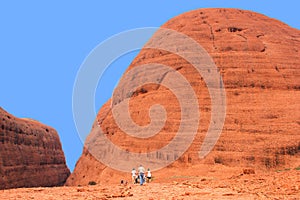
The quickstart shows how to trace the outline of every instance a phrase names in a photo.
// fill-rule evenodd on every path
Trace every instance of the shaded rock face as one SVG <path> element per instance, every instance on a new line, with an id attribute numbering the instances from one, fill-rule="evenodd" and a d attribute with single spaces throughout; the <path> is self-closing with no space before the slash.
<path id="1" fill-rule="evenodd" d="M 59 186 L 64 184 L 70 172 L 66 165 L 64 155 L 58 134 L 54 129 L 31 119 L 19 119 L 8 113 L 0 107 L 0 189 L 23 187 L 54 186 Z"/>
<path id="2" fill-rule="evenodd" d="M 199 158 L 198 153 L 209 126 L 211 114 L 211 100 L 204 80 L 187 61 L 175 54 L 161 50 L 144 48 L 129 66 L 128 71 L 143 64 L 152 63 L 160 63 L 171 67 L 182 74 L 191 84 L 198 98 L 201 116 L 197 134 L 189 149 L 174 163 L 165 169 L 155 172 L 157 176 L 168 176 L 167 172 L 176 170 L 176 174 L 184 174 L 192 166 L 200 166 L 193 172 L 201 174 L 201 165 L 219 165 L 249 167 L 261 169 L 267 169 L 285 166 L 299 165 L 300 137 L 299 133 L 300 127 L 300 78 L 300 31 L 290 27 L 283 23 L 254 12 L 232 9 L 202 9 L 185 13 L 166 22 L 162 27 L 178 31 L 194 39 L 209 53 L 218 68 L 223 80 L 226 93 L 226 117 L 222 133 L 212 152 L 203 159 Z M 97 133 L 98 123 L 107 137 L 115 144 L 126 151 L 137 152 L 148 152 L 161 148 L 170 142 L 175 135 L 180 123 L 180 111 L 177 99 L 168 88 L 149 84 L 140 88 L 131 96 L 129 109 L 131 117 L 136 124 L 143 126 L 150 124 L 149 109 L 152 105 L 157 104 L 163 105 L 168 115 L 165 125 L 158 134 L 146 140 L 132 137 L 123 132 L 116 123 L 112 114 L 110 101 L 101 108 L 86 144 L 90 144 L 93 140 L 97 146 Z M 82 155 L 67 182 L 68 185 L 86 184 L 92 180 L 100 182 L 111 182 L 116 177 L 127 176 L 125 174 L 114 170 L 102 164 L 85 148 Z M 155 34 L 149 43 L 158 39 L 164 40 Z"/>

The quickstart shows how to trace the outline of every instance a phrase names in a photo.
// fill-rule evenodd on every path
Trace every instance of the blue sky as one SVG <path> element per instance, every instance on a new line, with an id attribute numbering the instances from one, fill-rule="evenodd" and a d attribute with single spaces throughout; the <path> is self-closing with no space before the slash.
<path id="1" fill-rule="evenodd" d="M 296 2 L 291 0 L 270 2 L 259 0 L 210 0 L 180 1 L 170 0 L 134 1 L 130 0 L 126 1 L 117 0 L 105 1 L 20 1 L 0 1 L 0 86 L 1 90 L 0 97 L 0 106 L 17 117 L 29 117 L 40 121 L 55 128 L 59 133 L 69 168 L 73 170 L 75 164 L 82 152 L 83 143 L 77 133 L 72 114 L 72 95 L 74 82 L 78 71 L 83 61 L 93 48 L 106 39 L 115 34 L 130 29 L 144 27 L 156 27 L 161 25 L 171 18 L 184 12 L 200 8 L 219 7 L 237 8 L 255 11 L 280 20 L 295 28 L 300 29 L 299 6 Z M 115 84 L 136 54 L 135 51 L 122 57 L 115 62 L 104 78 L 103 86 L 96 91 L 96 111 L 110 97 Z"/>

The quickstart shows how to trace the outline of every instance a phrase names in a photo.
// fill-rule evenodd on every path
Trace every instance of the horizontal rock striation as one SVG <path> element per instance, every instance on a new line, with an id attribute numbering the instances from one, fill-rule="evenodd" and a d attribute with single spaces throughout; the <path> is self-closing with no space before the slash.
<path id="1" fill-rule="evenodd" d="M 300 90 L 300 31 L 289 26 L 279 21 L 254 12 L 232 9 L 200 9 L 180 15 L 170 20 L 161 27 L 175 30 L 188 36 L 198 42 L 209 54 L 215 63 L 222 78 L 226 94 L 226 117 L 222 133 L 212 152 L 203 159 L 199 158 L 198 154 L 208 128 L 211 118 L 211 101 L 206 84 L 201 75 L 183 58 L 171 52 L 158 49 L 143 48 L 128 68 L 127 72 L 144 64 L 153 63 L 165 64 L 181 74 L 188 80 L 196 94 L 199 103 L 200 121 L 197 134 L 191 146 L 177 161 L 167 168 L 178 168 L 176 173 L 183 174 L 192 166 L 204 164 L 249 167 L 266 169 L 299 164 L 300 138 Z M 167 119 L 164 126 L 157 135 L 151 137 L 146 140 L 133 137 L 123 132 L 115 121 L 111 109 L 121 102 L 109 102 L 100 109 L 97 120 L 107 138 L 124 150 L 137 153 L 154 151 L 167 145 L 175 136 L 180 124 L 181 112 L 178 101 L 171 90 L 158 84 L 149 84 L 138 88 L 135 92 L 128 95 L 130 116 L 137 125 L 144 126 L 150 123 L 149 110 L 152 105 L 159 104 L 165 108 L 167 115 Z M 69 185 L 85 184 L 92 179 L 96 181 L 111 181 L 109 174 L 119 174 L 96 160 L 86 147 L 83 153 L 68 181 Z M 86 142 L 86 146 L 91 144 L 100 145 L 102 141 L 97 141 L 97 131 L 98 125 L 95 123 L 91 133 Z M 173 42 L 166 40 L 161 34 L 154 34 L 148 44 L 158 41 L 167 46 Z M 150 76 L 155 73 L 160 73 L 154 69 L 143 75 L 132 76 L 132 79 L 142 80 L 144 76 Z M 161 73 L 160 82 L 162 84 L 171 73 Z M 156 172 L 160 176 L 165 176 L 167 170 L 163 170 Z M 202 167 L 198 167 L 195 171 L 200 173 Z M 188 112 L 195 112 L 191 108 Z M 103 153 L 109 153 L 109 149 Z"/>
<path id="2" fill-rule="evenodd" d="M 17 118 L 7 112 L 0 107 L 0 189 L 4 189 L 22 187 L 56 186 L 63 185 L 70 173 L 70 172 L 66 164 L 64 155 L 58 134 L 54 129 L 31 119 L 23 119 Z"/>

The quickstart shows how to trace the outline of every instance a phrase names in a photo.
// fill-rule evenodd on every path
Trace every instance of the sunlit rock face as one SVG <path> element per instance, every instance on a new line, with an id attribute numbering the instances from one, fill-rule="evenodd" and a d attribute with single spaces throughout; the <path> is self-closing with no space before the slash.
<path id="1" fill-rule="evenodd" d="M 59 137 L 55 129 L 32 119 L 20 119 L 8 113 L 0 107 L 0 189 L 23 187 L 60 186 L 64 184 L 70 173 L 65 161 L 65 157 L 62 148 Z"/>
<path id="2" fill-rule="evenodd" d="M 194 40 L 208 52 L 215 64 L 223 82 L 222 86 L 225 90 L 226 116 L 221 134 L 211 152 L 203 158 L 199 158 L 199 152 L 208 131 L 212 117 L 212 100 L 206 83 L 203 77 L 192 64 L 176 53 L 159 49 L 143 48 L 136 58 L 132 62 L 124 76 L 132 70 L 146 64 L 157 63 L 170 67 L 174 72 L 179 73 L 189 82 L 199 103 L 197 108 L 190 108 L 184 111 L 189 113 L 198 111 L 200 116 L 195 137 L 188 149 L 166 168 L 156 171 L 157 177 L 166 177 L 175 171 L 180 175 L 188 174 L 191 168 L 194 174 L 201 174 L 204 166 L 219 164 L 231 167 L 251 167 L 261 169 L 266 169 L 292 165 L 299 161 L 300 137 L 299 133 L 300 127 L 300 78 L 300 31 L 289 26 L 279 21 L 254 12 L 232 9 L 199 9 L 179 15 L 165 23 L 161 28 L 170 29 L 186 35 Z M 146 76 L 151 76 L 158 74 L 158 83 L 148 84 L 138 87 L 136 91 L 122 98 L 118 102 L 108 101 L 100 110 L 91 131 L 85 143 L 83 153 L 67 183 L 71 185 L 86 184 L 90 181 L 105 182 L 119 181 L 123 177 L 127 177 L 131 169 L 128 165 L 128 173 L 121 172 L 103 164 L 96 155 L 111 153 L 109 149 L 95 153 L 92 149 L 105 144 L 99 135 L 103 135 L 121 149 L 128 152 L 143 153 L 152 152 L 164 147 L 172 141 L 179 130 L 183 111 L 179 101 L 171 90 L 163 85 L 171 73 L 165 73 L 159 69 L 151 69 L 142 74 L 137 74 L 131 78 L 125 79 L 125 85 L 130 83 L 132 79 L 141 80 Z M 151 120 L 160 120 L 148 114 L 151 106 L 158 104 L 164 107 L 166 115 L 160 119 L 165 123 L 158 133 L 146 139 L 133 137 L 122 130 L 116 120 L 122 120 L 114 118 L 113 111 L 125 98 L 129 102 L 128 109 L 131 120 L 141 127 L 151 124 Z M 158 40 L 166 46 L 171 46 L 174 41 L 167 39 L 157 32 L 144 47 Z M 177 87 L 177 91 L 185 92 L 184 88 Z M 129 163 L 135 168 L 139 163 Z M 164 156 L 157 153 L 157 158 Z M 125 163 L 120 159 L 120 165 Z M 157 129 L 154 122 L 153 129 Z"/>

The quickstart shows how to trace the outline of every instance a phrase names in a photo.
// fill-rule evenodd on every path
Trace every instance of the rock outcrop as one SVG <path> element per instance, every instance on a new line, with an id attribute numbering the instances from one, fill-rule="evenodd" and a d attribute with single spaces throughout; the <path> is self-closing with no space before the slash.
<path id="1" fill-rule="evenodd" d="M 70 173 L 70 172 L 66 164 L 64 155 L 58 134 L 54 129 L 37 121 L 29 119 L 23 119 L 17 118 L 7 112 L 0 107 L 0 189 L 4 189 L 22 187 L 56 186 L 63 185 Z"/>
<path id="2" fill-rule="evenodd" d="M 300 90 L 300 31 L 289 26 L 279 21 L 254 12 L 232 9 L 201 9 L 179 15 L 166 23 L 162 27 L 178 31 L 194 39 L 209 53 L 216 65 L 222 77 L 226 93 L 226 117 L 222 133 L 212 152 L 203 159 L 199 158 L 198 153 L 207 131 L 211 117 L 211 102 L 207 87 L 203 79 L 187 61 L 175 54 L 163 50 L 143 48 L 129 67 L 128 71 L 143 64 L 158 63 L 166 65 L 181 73 L 190 83 L 199 101 L 200 123 L 197 134 L 191 146 L 180 158 L 166 169 L 155 172 L 158 177 L 164 177 L 188 173 L 190 166 L 195 174 L 205 171 L 200 165 L 212 165 L 219 164 L 229 166 L 238 166 L 250 168 L 256 168 L 264 170 L 281 166 L 292 166 L 299 165 L 300 137 Z M 163 147 L 171 141 L 179 127 L 180 119 L 180 113 L 179 104 L 176 98 L 168 88 L 158 86 L 154 84 L 147 84 L 131 95 L 129 106 L 130 116 L 137 125 L 144 126 L 150 123 L 149 108 L 156 103 L 164 106 L 167 114 L 165 125 L 158 134 L 147 139 L 139 139 L 126 134 L 119 127 L 115 121 L 111 109 L 111 102 L 107 102 L 100 110 L 96 121 L 86 143 L 98 145 L 102 142 L 97 140 L 97 128 L 99 123 L 104 133 L 114 144 L 127 151 L 140 153 L 153 151 Z M 129 176 L 105 166 L 100 162 L 89 152 L 88 148 L 84 148 L 83 153 L 67 182 L 68 185 L 86 184 L 91 180 L 99 182 L 115 181 L 116 177 Z M 156 34 L 149 42 L 156 40 L 165 41 Z M 150 70 L 148 75 L 156 72 Z M 163 81 L 165 74 L 161 74 Z"/>

